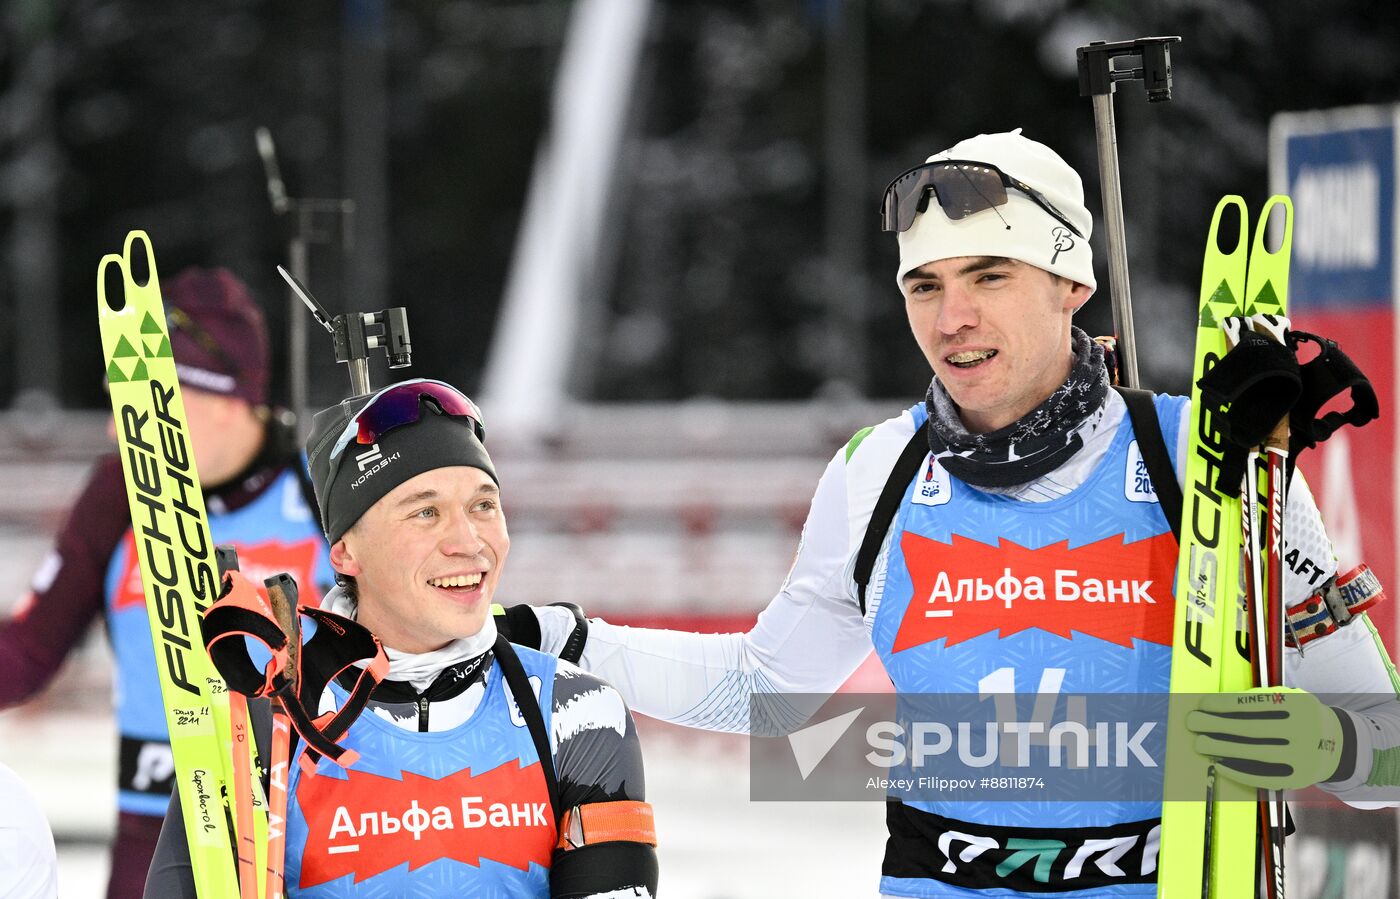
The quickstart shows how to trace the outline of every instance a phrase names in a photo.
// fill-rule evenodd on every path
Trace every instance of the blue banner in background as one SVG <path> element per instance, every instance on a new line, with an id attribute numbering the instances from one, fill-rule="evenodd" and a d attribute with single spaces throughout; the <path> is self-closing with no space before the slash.
<path id="1" fill-rule="evenodd" d="M 1359 430 L 1347 428 L 1297 461 L 1316 497 L 1342 570 L 1364 561 L 1388 584 L 1400 582 L 1397 517 L 1396 341 L 1395 337 L 1396 133 L 1400 110 L 1391 105 L 1279 114 L 1271 126 L 1271 189 L 1292 196 L 1295 212 L 1290 284 L 1290 317 L 1295 327 L 1335 339 L 1371 379 L 1381 406 L 1381 420 Z M 1366 810 L 1351 808 L 1313 788 L 1292 805 L 1298 830 L 1286 844 L 1289 899 L 1397 898 L 1397 817 L 1394 809 Z M 1393 602 L 1368 614 L 1394 656 L 1400 641 Z"/>
<path id="2" fill-rule="evenodd" d="M 1296 311 L 1358 306 L 1390 305 L 1394 268 L 1395 132 L 1391 125 L 1335 130 L 1310 134 L 1290 134 L 1284 140 L 1286 192 L 1292 197 L 1295 209 L 1293 256 L 1290 283 L 1292 309 Z"/>

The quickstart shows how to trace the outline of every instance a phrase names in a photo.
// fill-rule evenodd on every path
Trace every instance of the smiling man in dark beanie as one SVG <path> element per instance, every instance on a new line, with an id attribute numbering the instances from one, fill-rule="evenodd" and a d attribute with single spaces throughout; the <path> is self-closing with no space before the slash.
<path id="1" fill-rule="evenodd" d="M 645 804 L 642 759 L 635 727 L 624 701 L 610 685 L 568 663 L 501 638 L 490 607 L 510 548 L 500 486 L 486 446 L 481 412 L 467 397 L 443 382 L 419 379 L 394 384 L 369 397 L 351 398 L 316 415 L 306 449 L 339 586 L 322 601 L 322 608 L 356 620 L 380 638 L 391 664 L 364 712 L 339 742 L 359 756 L 347 772 L 324 758 L 310 772 L 289 764 L 285 871 L 288 896 L 408 895 L 618 899 L 654 896 L 658 876 L 650 805 Z M 146 888 L 147 897 L 194 897 L 186 837 L 178 801 L 173 800 Z M 403 829 L 363 829 L 361 821 L 407 820 L 416 808 L 432 822 L 406 840 Z M 322 694 L 320 711 L 341 706 L 359 672 L 352 671 Z M 269 719 L 254 712 L 254 734 L 265 746 Z"/>
<path id="2" fill-rule="evenodd" d="M 313 598 L 332 584 L 333 574 L 314 508 L 311 489 L 289 420 L 268 404 L 269 341 L 261 311 L 246 286 L 227 270 L 190 268 L 161 283 L 172 345 L 213 538 L 236 546 L 244 570 L 254 577 L 286 570 L 294 575 L 305 597 Z M 11 706 L 27 700 L 49 682 L 95 618 L 104 616 L 115 659 L 116 712 L 120 733 L 117 831 L 108 894 L 113 899 L 139 897 L 170 793 L 174 771 L 140 574 L 135 555 L 120 460 L 112 453 L 97 461 L 52 551 L 33 578 L 30 596 L 21 602 L 13 619 L 0 626 L 0 663 L 8 675 L 0 682 L 0 705 Z"/>
<path id="3" fill-rule="evenodd" d="M 410 409 L 404 415 L 417 416 L 412 429 L 390 429 L 366 445 L 358 440 L 359 424 L 355 436 L 342 442 L 347 426 L 366 403 L 366 397 L 351 398 L 317 414 L 307 446 L 312 479 L 321 508 L 322 522 L 327 539 L 335 544 L 367 510 L 405 480 L 432 469 L 463 464 L 485 472 L 493 484 L 500 484 L 484 444 L 484 426 L 480 426 L 480 411 L 463 396 L 459 401 L 443 390 L 444 400 L 429 397 L 424 401 L 456 403 L 462 411 L 455 415 L 423 415 Z"/>

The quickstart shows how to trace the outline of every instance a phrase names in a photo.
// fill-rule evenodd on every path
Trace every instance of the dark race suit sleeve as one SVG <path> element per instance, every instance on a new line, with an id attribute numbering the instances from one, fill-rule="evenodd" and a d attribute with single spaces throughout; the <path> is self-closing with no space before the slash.
<path id="1" fill-rule="evenodd" d="M 603 680 L 561 660 L 555 677 L 551 726 L 556 747 L 555 760 L 562 811 L 586 804 L 622 800 L 645 801 L 645 787 L 642 753 L 634 722 L 620 694 Z M 555 851 L 551 873 L 551 899 L 584 899 L 596 895 L 625 895 L 648 899 L 657 893 L 658 869 L 655 847 L 643 843 L 618 841 Z"/>
<path id="2" fill-rule="evenodd" d="M 177 787 L 173 790 L 168 810 L 163 823 L 146 881 L 143 899 L 196 899 L 197 895 L 194 883 L 188 844 L 184 826 Z"/>
<path id="3" fill-rule="evenodd" d="M 27 700 L 49 682 L 95 618 L 102 614 L 104 603 L 104 578 L 112 555 L 130 524 L 121 465 L 114 454 L 101 459 L 92 471 L 36 581 L 33 592 L 23 601 L 16 616 L 0 625 L 0 667 L 7 675 L 0 679 L 0 707 L 8 707 Z"/>

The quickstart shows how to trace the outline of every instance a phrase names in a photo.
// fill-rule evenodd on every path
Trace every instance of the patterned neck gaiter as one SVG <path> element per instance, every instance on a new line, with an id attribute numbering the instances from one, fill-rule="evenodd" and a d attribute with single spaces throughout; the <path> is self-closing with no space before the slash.
<path id="1" fill-rule="evenodd" d="M 930 385 L 926 401 L 930 421 L 929 444 L 935 459 L 954 476 L 976 487 L 1005 488 L 1027 483 L 1055 470 L 1083 446 L 1082 425 L 1103 406 L 1110 385 L 1102 348 L 1078 327 L 1071 327 L 1074 360 L 1067 380 L 1042 403 L 1016 422 L 996 431 L 977 435 L 967 431 L 951 398 L 935 376 Z"/>

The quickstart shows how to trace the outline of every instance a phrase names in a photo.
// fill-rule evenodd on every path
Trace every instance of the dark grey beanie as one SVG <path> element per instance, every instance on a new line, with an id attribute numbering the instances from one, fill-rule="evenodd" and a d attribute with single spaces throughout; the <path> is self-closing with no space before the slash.
<path id="1" fill-rule="evenodd" d="M 404 482 L 429 470 L 453 466 L 469 466 L 481 469 L 498 482 L 491 459 L 469 420 L 441 414 L 434 401 L 420 399 L 420 419 L 389 431 L 368 447 L 352 439 L 337 460 L 330 457 L 340 433 L 371 397 L 364 395 L 347 399 L 316 414 L 307 443 L 309 468 L 324 531 L 331 544 L 339 540 L 374 503 Z"/>

